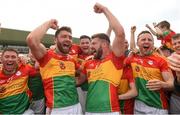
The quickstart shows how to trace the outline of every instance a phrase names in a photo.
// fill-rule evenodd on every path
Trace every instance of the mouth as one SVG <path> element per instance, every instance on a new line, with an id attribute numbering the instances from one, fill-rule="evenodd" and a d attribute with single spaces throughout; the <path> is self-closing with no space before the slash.
<path id="1" fill-rule="evenodd" d="M 96 50 L 95 49 L 91 49 L 91 52 L 94 56 L 96 54 Z"/>
<path id="2" fill-rule="evenodd" d="M 4 67 L 5 67 L 6 70 L 10 71 L 15 69 L 16 68 L 15 63 L 6 63 Z"/>
<path id="3" fill-rule="evenodd" d="M 87 47 L 83 47 L 82 50 L 89 50 L 89 48 Z"/>
<path id="4" fill-rule="evenodd" d="M 144 50 L 148 50 L 150 47 L 151 46 L 144 45 L 143 48 Z"/>
<path id="5" fill-rule="evenodd" d="M 176 51 L 179 55 L 180 53 L 180 46 L 179 48 L 175 48 L 175 53 Z"/>
<path id="6" fill-rule="evenodd" d="M 71 44 L 69 43 L 64 43 L 63 46 L 64 49 L 69 49 L 71 46 Z"/>

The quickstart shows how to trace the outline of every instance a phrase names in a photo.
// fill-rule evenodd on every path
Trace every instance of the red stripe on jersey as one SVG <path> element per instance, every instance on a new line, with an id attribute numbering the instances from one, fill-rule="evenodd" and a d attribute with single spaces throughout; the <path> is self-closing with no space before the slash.
<path id="1" fill-rule="evenodd" d="M 115 112 L 120 111 L 120 108 L 118 100 L 119 100 L 118 95 L 117 88 L 111 84 L 109 86 L 110 102 L 111 100 L 110 104 L 111 102 L 111 108 L 112 112 Z M 115 94 L 116 94 L 116 95 L 115 96 Z"/>
<path id="2" fill-rule="evenodd" d="M 53 78 L 51 78 L 49 79 L 43 80 L 44 88 L 45 95 L 46 97 L 46 106 L 50 108 L 52 108 L 54 104 L 53 99 L 54 101 L 54 95 L 53 88 L 54 90 Z"/>
<path id="3" fill-rule="evenodd" d="M 160 91 L 160 96 L 161 102 L 163 107 L 161 108 L 168 109 L 168 107 L 167 96 L 163 90 L 162 88 Z"/>

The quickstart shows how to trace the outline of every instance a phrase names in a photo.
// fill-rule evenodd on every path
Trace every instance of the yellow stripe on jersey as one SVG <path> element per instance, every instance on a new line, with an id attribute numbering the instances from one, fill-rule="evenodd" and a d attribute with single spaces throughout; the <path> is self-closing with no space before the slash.
<path id="1" fill-rule="evenodd" d="M 133 71 L 133 75 L 136 79 L 136 77 L 142 78 L 146 80 L 157 79 L 162 81 L 163 80 L 160 70 L 157 68 L 144 67 L 136 63 L 131 63 Z"/>
<path id="2" fill-rule="evenodd" d="M 113 84 L 113 85 L 118 86 L 122 75 L 122 69 L 118 70 L 117 69 L 114 65 L 110 59 L 109 61 L 107 61 L 103 63 L 100 64 L 97 68 L 93 69 L 89 69 L 88 68 L 87 73 L 90 73 L 90 75 L 88 79 L 88 82 L 90 82 L 98 80 L 103 80 Z"/>
<path id="3" fill-rule="evenodd" d="M 58 76 L 62 76 L 66 75 L 74 77 L 75 75 L 75 66 L 74 62 L 70 61 L 64 61 L 52 58 L 43 68 L 41 66 L 40 70 L 42 77 L 43 80 L 46 79 Z"/>
<path id="4" fill-rule="evenodd" d="M 27 82 L 28 76 L 24 76 L 22 77 L 8 82 L 8 83 L 0 85 L 5 88 L 5 92 L 1 93 L 0 94 L 0 99 L 11 96 L 19 94 L 25 92 L 23 91 L 27 91 L 28 87 L 27 86 Z"/>
<path id="5" fill-rule="evenodd" d="M 118 87 L 118 94 L 122 94 L 126 93 L 129 89 L 129 84 L 127 79 L 122 79 L 121 78 L 120 83 Z"/>

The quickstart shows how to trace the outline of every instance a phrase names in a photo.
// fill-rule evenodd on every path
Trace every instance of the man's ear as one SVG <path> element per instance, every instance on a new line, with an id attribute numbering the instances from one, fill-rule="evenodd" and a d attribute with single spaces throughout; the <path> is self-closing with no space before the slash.
<path id="1" fill-rule="evenodd" d="M 57 40 L 54 36 L 53 39 L 53 40 L 56 45 Z"/>
<path id="2" fill-rule="evenodd" d="M 136 45 L 139 47 L 138 41 L 137 40 Z"/>

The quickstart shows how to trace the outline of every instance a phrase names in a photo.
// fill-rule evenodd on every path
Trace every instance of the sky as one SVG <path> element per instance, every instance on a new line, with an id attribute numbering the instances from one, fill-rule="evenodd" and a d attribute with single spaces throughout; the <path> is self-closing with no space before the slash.
<path id="1" fill-rule="evenodd" d="M 138 33 L 143 30 L 147 30 L 144 24 L 149 24 L 151 27 L 153 22 L 159 22 L 163 20 L 167 20 L 171 25 L 171 29 L 180 34 L 180 10 L 179 3 L 180 5 L 180 0 L 0 0 L 0 22 L 2 27 L 5 28 L 16 29 L 20 30 L 31 31 L 44 22 L 51 19 L 57 19 L 59 23 L 59 26 L 70 26 L 72 29 L 74 37 L 78 37 L 85 34 L 90 36 L 96 33 L 102 32 L 106 32 L 108 26 L 108 22 L 103 14 L 97 14 L 93 12 L 93 7 L 96 2 L 100 3 L 108 8 L 117 18 L 124 28 L 127 40 L 129 41 L 130 37 L 130 30 L 131 26 L 136 25 L 137 29 L 136 34 L 136 37 Z M 54 34 L 55 30 L 48 30 L 48 34 Z M 159 46 L 161 41 L 156 41 L 154 46 Z"/>

